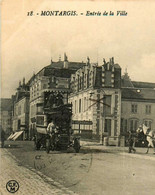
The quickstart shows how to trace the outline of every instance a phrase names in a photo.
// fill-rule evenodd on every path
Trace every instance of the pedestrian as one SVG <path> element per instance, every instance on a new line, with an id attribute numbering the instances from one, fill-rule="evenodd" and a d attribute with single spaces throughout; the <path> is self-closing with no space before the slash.
<path id="1" fill-rule="evenodd" d="M 2 149 L 4 146 L 5 137 L 5 133 L 1 125 L 0 126 L 0 137 L 1 145 Z"/>
<path id="2" fill-rule="evenodd" d="M 129 132 L 128 142 L 129 144 L 129 151 L 127 152 L 131 153 L 133 150 L 134 154 L 136 151 L 134 147 L 133 148 L 134 140 L 134 135 L 130 130 Z"/>

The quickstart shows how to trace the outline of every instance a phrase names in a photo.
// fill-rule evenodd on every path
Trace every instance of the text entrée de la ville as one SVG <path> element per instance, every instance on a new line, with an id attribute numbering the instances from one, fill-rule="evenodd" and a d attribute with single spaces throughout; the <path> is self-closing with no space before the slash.
<path id="1" fill-rule="evenodd" d="M 128 14 L 128 12 L 123 10 L 113 11 L 102 11 L 104 12 L 98 11 L 90 11 L 82 12 L 78 13 L 78 12 L 73 10 L 71 11 L 65 11 L 55 10 L 53 11 L 43 11 L 37 12 L 31 11 L 27 12 L 27 16 L 88 16 L 86 17 L 91 16 L 89 17 L 94 16 L 100 16 L 98 17 L 103 16 L 127 16 Z"/>

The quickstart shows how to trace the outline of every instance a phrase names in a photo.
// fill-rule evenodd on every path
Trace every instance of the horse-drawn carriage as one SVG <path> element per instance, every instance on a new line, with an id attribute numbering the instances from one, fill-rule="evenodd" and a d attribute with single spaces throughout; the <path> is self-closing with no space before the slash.
<path id="1" fill-rule="evenodd" d="M 35 148 L 38 150 L 42 148 L 43 148 L 47 149 L 46 150 L 48 154 L 50 150 L 67 150 L 68 148 L 73 147 L 77 153 L 80 149 L 80 138 L 73 135 L 72 129 L 71 129 L 72 109 L 72 104 L 63 104 L 63 102 L 59 102 L 59 104 L 53 104 L 49 106 L 44 108 L 44 114 L 40 115 L 37 115 L 36 123 L 36 127 L 35 140 L 34 138 L 35 144 Z M 55 131 L 49 133 L 47 130 L 48 125 L 51 121 L 51 119 L 55 127 Z"/>

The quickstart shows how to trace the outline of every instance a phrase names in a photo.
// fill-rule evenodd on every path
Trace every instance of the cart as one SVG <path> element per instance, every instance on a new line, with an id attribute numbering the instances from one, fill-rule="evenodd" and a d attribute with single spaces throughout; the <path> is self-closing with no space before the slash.
<path id="1" fill-rule="evenodd" d="M 72 104 L 64 104 L 49 108 L 44 110 L 44 114 L 40 115 L 37 116 L 36 123 L 36 132 L 34 140 L 35 142 L 35 149 L 40 150 L 41 148 L 45 148 L 47 153 L 51 151 L 58 150 L 66 150 L 69 148 L 73 147 L 76 153 L 77 152 L 78 153 L 80 149 L 80 138 L 73 135 L 73 133 L 71 127 L 72 108 Z M 57 133 L 47 133 L 47 126 L 51 120 L 51 118 L 54 123 L 57 129 Z"/>

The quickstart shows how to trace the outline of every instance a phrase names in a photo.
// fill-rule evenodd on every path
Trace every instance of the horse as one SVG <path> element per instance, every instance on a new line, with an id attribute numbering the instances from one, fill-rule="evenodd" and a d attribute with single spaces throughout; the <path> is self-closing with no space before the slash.
<path id="1" fill-rule="evenodd" d="M 139 134 L 143 132 L 143 133 L 146 137 L 147 142 L 148 140 L 148 145 L 147 149 L 146 154 L 149 152 L 149 148 L 152 148 L 150 147 L 154 148 L 154 155 L 155 153 L 155 147 L 154 143 L 155 139 L 155 130 L 152 130 L 148 127 L 143 124 L 144 125 L 140 126 L 137 130 L 138 135 Z"/>

